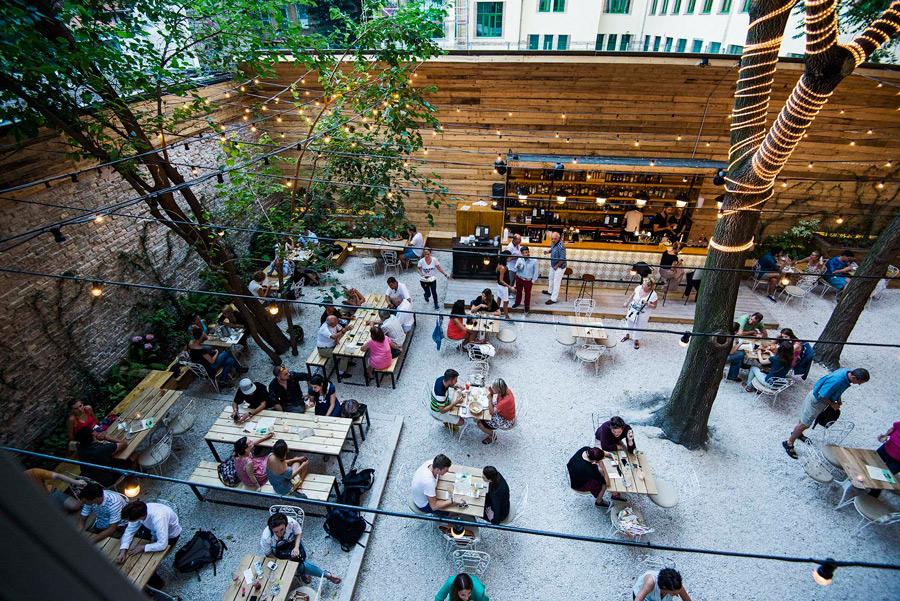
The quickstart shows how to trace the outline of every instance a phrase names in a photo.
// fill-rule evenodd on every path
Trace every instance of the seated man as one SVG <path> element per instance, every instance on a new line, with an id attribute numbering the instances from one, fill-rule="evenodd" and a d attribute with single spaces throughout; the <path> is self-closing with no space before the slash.
<path id="1" fill-rule="evenodd" d="M 392 276 L 387 279 L 388 288 L 385 293 L 391 306 L 396 308 L 405 300 L 412 301 L 411 296 L 405 284 L 399 282 L 395 277 Z"/>
<path id="2" fill-rule="evenodd" d="M 178 518 L 174 511 L 166 505 L 159 503 L 146 503 L 137 499 L 125 505 L 121 512 L 122 519 L 128 522 L 120 543 L 120 550 L 116 559 L 117 563 L 124 564 L 127 555 L 137 555 L 141 553 L 161 552 L 176 545 L 182 531 Z M 134 538 L 143 527 L 153 542 L 140 544 L 129 550 Z"/>
<path id="3" fill-rule="evenodd" d="M 781 273 L 781 265 L 778 258 L 783 251 L 780 247 L 775 247 L 762 255 L 757 261 L 754 271 L 754 277 L 758 280 L 767 280 L 767 298 L 774 302 L 776 301 L 775 294 Z"/>
<path id="4" fill-rule="evenodd" d="M 412 501 L 416 508 L 425 513 L 433 513 L 437 515 L 449 515 L 445 509 L 457 506 L 452 499 L 439 500 L 436 496 L 436 488 L 439 477 L 447 473 L 451 465 L 451 460 L 443 454 L 439 454 L 432 460 L 428 460 L 417 469 L 412 479 L 411 492 Z M 466 503 L 464 502 L 458 506 L 462 508 L 466 507 Z"/>
<path id="5" fill-rule="evenodd" d="M 229 385 L 229 379 L 233 372 L 246 373 L 248 369 L 240 364 L 228 350 L 218 350 L 210 346 L 203 344 L 206 340 L 207 336 L 200 327 L 192 326 L 192 338 L 188 344 L 187 351 L 191 362 L 196 363 L 204 367 L 211 378 L 217 378 L 219 385 L 224 386 Z"/>
<path id="6" fill-rule="evenodd" d="M 79 498 L 83 504 L 79 518 L 79 529 L 86 530 L 91 534 L 90 541 L 97 543 L 113 535 L 123 524 L 121 514 L 127 499 L 122 495 L 114 491 L 104 489 L 97 482 L 90 482 L 79 492 Z M 90 527 L 86 529 L 86 518 L 92 514 L 96 515 L 94 522 Z"/>
<path id="7" fill-rule="evenodd" d="M 455 425 L 462 425 L 464 422 L 463 418 L 449 413 L 455 408 L 461 405 L 464 399 L 463 395 L 455 395 L 455 387 L 457 383 L 459 374 L 456 370 L 451 369 L 447 369 L 443 375 L 437 378 L 432 388 L 430 402 L 430 409 L 432 416 L 437 420 Z M 449 396 L 456 396 L 454 401 L 449 400 Z"/>
<path id="8" fill-rule="evenodd" d="M 317 246 L 319 243 L 318 237 L 311 229 L 307 228 L 305 234 L 298 237 L 298 241 L 301 245 L 306 246 Z"/>
<path id="9" fill-rule="evenodd" d="M 381 327 L 385 334 L 392 340 L 399 345 L 403 345 L 405 340 L 406 334 L 402 326 L 401 321 L 395 312 L 385 309 L 379 310 L 379 316 L 381 320 Z"/>
<path id="10" fill-rule="evenodd" d="M 411 301 L 408 299 L 404 299 L 397 307 L 397 317 L 405 334 L 410 332 L 414 325 L 415 321 L 415 315 L 413 312 Z"/>
<path id="11" fill-rule="evenodd" d="M 261 271 L 257 271 L 253 275 L 251 280 L 248 285 L 248 290 L 252 295 L 260 298 L 267 297 L 270 292 L 270 288 L 264 285 L 266 277 L 265 272 Z"/>
<path id="12" fill-rule="evenodd" d="M 274 408 L 289 412 L 304 413 L 306 408 L 303 393 L 299 382 L 309 381 L 309 374 L 301 372 L 292 372 L 285 365 L 273 367 L 273 378 L 268 387 L 268 392 Z"/>
<path id="13" fill-rule="evenodd" d="M 570 485 L 572 489 L 583 492 L 590 492 L 595 498 L 595 505 L 599 507 L 609 507 L 609 503 L 602 498 L 606 489 L 606 480 L 601 467 L 605 452 L 600 448 L 584 446 L 576 451 L 567 463 L 567 469 L 570 479 Z"/>
<path id="14" fill-rule="evenodd" d="M 281 273 L 283 280 L 288 281 L 292 278 L 294 271 L 294 266 L 292 262 L 285 259 L 276 257 L 268 265 L 264 272 L 273 278 L 277 278 L 279 272 Z"/>
<path id="15" fill-rule="evenodd" d="M 365 305 L 365 296 L 360 291 L 355 288 L 346 288 L 344 291 L 344 305 L 349 305 L 353 307 L 359 307 Z M 355 311 L 355 309 L 351 309 L 350 311 Z"/>
<path id="16" fill-rule="evenodd" d="M 243 423 L 254 417 L 262 411 L 266 409 L 271 409 L 280 411 L 284 410 L 283 406 L 274 402 L 270 396 L 265 385 L 258 382 L 254 382 L 248 378 L 244 378 L 239 382 L 239 387 L 235 394 L 232 404 L 234 416 L 238 416 L 236 423 Z M 245 401 L 248 405 L 251 411 L 246 414 L 240 416 L 239 407 Z"/>
<path id="17" fill-rule="evenodd" d="M 742 315 L 736 321 L 738 328 L 736 335 L 744 337 L 768 337 L 763 322 L 764 315 L 756 311 L 755 313 Z"/>
<path id="18" fill-rule="evenodd" d="M 407 227 L 408 238 L 407 243 L 407 248 L 404 250 L 403 257 L 406 261 L 416 263 L 422 258 L 425 244 L 422 234 L 417 231 L 417 227 L 410 223 Z"/>
<path id="19" fill-rule="evenodd" d="M 64 474 L 40 468 L 31 468 L 24 472 L 40 489 L 43 493 L 48 494 L 51 501 L 60 508 L 71 514 L 77 511 L 81 508 L 81 502 L 58 489 L 52 486 L 53 481 L 65 482 L 73 491 L 77 492 L 87 485 L 87 480 L 73 478 Z"/>
<path id="20" fill-rule="evenodd" d="M 730 352 L 727 358 L 727 362 L 729 366 L 726 380 L 741 382 L 740 376 L 740 370 L 746 358 L 746 353 L 741 347 L 746 343 L 742 338 L 733 338 Z M 729 332 L 733 335 L 736 335 L 740 329 L 740 325 L 737 322 L 733 322 Z"/>
<path id="21" fill-rule="evenodd" d="M 839 291 L 844 289 L 847 283 L 848 279 L 845 275 L 853 271 L 852 261 L 855 256 L 853 252 L 845 250 L 840 253 L 840 255 L 833 257 L 826 262 L 823 278 L 826 282 Z"/>

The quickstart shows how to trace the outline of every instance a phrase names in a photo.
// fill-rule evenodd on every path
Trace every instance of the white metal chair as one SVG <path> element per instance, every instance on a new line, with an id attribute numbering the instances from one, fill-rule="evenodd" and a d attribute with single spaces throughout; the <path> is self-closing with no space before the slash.
<path id="1" fill-rule="evenodd" d="M 593 298 L 579 298 L 574 301 L 574 310 L 576 317 L 590 317 L 594 311 L 596 305 Z"/>
<path id="2" fill-rule="evenodd" d="M 776 404 L 779 395 L 795 383 L 794 379 L 788 378 L 773 378 L 768 382 L 759 380 L 758 378 L 753 378 L 750 384 L 755 389 L 757 397 L 764 396 L 768 396 L 772 397 L 772 405 Z"/>
<path id="3" fill-rule="evenodd" d="M 510 510 L 508 515 L 500 524 L 510 526 L 519 520 L 525 512 L 527 505 L 529 488 L 527 483 L 521 495 L 517 498 L 510 498 Z"/>
<path id="4" fill-rule="evenodd" d="M 216 393 L 220 392 L 219 386 L 216 378 L 212 377 L 207 369 L 202 365 L 191 361 L 187 351 L 182 351 L 179 355 L 179 364 L 192 372 L 195 377 L 201 380 L 206 380 L 210 386 Z M 221 372 L 221 368 L 217 374 Z"/>
<path id="5" fill-rule="evenodd" d="M 833 447 L 840 446 L 855 426 L 854 422 L 846 421 L 835 421 L 826 425 L 820 448 L 822 454 L 829 463 L 840 468 L 840 462 L 835 452 Z"/>
<path id="6" fill-rule="evenodd" d="M 808 440 L 801 441 L 800 451 L 798 453 L 803 469 L 811 479 L 822 484 L 830 484 L 834 482 L 834 477 L 827 465 L 826 460 L 812 442 Z"/>
<path id="7" fill-rule="evenodd" d="M 302 508 L 290 505 L 283 505 L 277 504 L 270 506 L 269 511 L 270 515 L 274 515 L 276 513 L 281 513 L 296 520 L 302 529 L 305 517 L 304 511 Z"/>
<path id="8" fill-rule="evenodd" d="M 470 344 L 467 348 L 468 358 L 469 356 L 470 361 L 477 362 L 487 362 L 489 356 L 482 351 L 479 345 L 474 344 Z"/>
<path id="9" fill-rule="evenodd" d="M 555 319 L 554 330 L 556 342 L 566 347 L 574 348 L 576 344 L 576 340 L 569 329 L 570 324 L 561 319 L 560 316 L 556 316 Z"/>
<path id="10" fill-rule="evenodd" d="M 383 274 L 386 275 L 389 269 L 393 269 L 399 276 L 401 267 L 399 259 L 396 251 L 382 251 L 383 269 Z"/>
<path id="11" fill-rule="evenodd" d="M 295 301 L 291 303 L 291 307 L 299 314 L 301 313 L 303 305 L 299 301 L 303 295 L 303 291 L 305 284 L 305 279 L 299 279 L 290 286 L 290 290 Z"/>
<path id="12" fill-rule="evenodd" d="M 183 409 L 178 414 L 171 418 L 162 421 L 174 438 L 179 438 L 193 427 L 197 417 L 197 412 L 194 403 L 194 399 L 190 399 Z"/>
<path id="13" fill-rule="evenodd" d="M 767 284 L 769 278 L 762 278 L 758 277 L 761 273 L 758 269 L 758 264 L 754 264 L 752 273 L 750 279 L 749 285 L 751 286 L 751 290 L 755 293 L 756 288 L 763 284 Z"/>
<path id="14" fill-rule="evenodd" d="M 363 267 L 371 273 L 372 277 L 376 277 L 377 261 L 377 257 L 362 257 L 360 260 Z"/>
<path id="15" fill-rule="evenodd" d="M 824 298 L 825 295 L 830 292 L 837 295 L 838 289 L 831 285 L 824 277 L 825 276 L 820 276 L 817 280 L 811 292 L 817 288 L 821 287 L 820 298 Z"/>
<path id="16" fill-rule="evenodd" d="M 670 508 L 675 506 L 679 501 L 679 495 L 675 488 L 666 480 L 656 479 L 655 482 L 657 490 L 656 494 L 649 495 L 651 501 L 658 506 L 665 508 Z"/>
<path id="17" fill-rule="evenodd" d="M 464 534 L 460 536 L 453 536 L 446 527 L 442 528 L 438 525 L 438 530 L 447 545 L 447 552 L 451 554 L 455 551 L 460 550 L 470 550 L 477 551 L 477 544 L 481 541 L 480 534 L 480 528 L 474 525 L 465 527 L 472 534 L 469 536 Z"/>
<path id="18" fill-rule="evenodd" d="M 480 578 L 490 563 L 490 556 L 487 552 L 472 550 L 458 550 L 451 553 L 451 557 L 456 573 L 463 572 L 469 574 L 474 574 Z"/>
<path id="19" fill-rule="evenodd" d="M 853 505 L 862 518 L 860 523 L 852 535 L 857 536 L 867 527 L 874 524 L 884 526 L 896 523 L 900 523 L 900 511 L 891 512 L 890 507 L 877 498 L 867 494 L 862 494 L 853 498 Z"/>
<path id="20" fill-rule="evenodd" d="M 808 304 L 809 294 L 816 284 L 816 280 L 815 276 L 805 276 L 800 278 L 797 284 L 785 286 L 779 295 L 779 298 L 784 300 L 785 304 L 789 305 L 792 300 L 799 299 L 802 307 Z"/>
<path id="21" fill-rule="evenodd" d="M 485 361 L 473 361 L 470 365 L 470 370 L 466 380 L 471 384 L 477 386 L 486 386 L 488 383 L 490 368 L 489 364 Z"/>
<path id="22" fill-rule="evenodd" d="M 517 338 L 517 331 L 515 327 L 509 326 L 501 326 L 496 338 L 501 342 L 508 344 L 515 342 Z"/>
<path id="23" fill-rule="evenodd" d="M 148 448 L 141 453 L 138 459 L 139 466 L 144 470 L 154 470 L 161 476 L 161 466 L 173 456 L 173 437 L 171 433 L 163 427 L 158 431 L 162 432 L 161 436 L 153 443 L 151 435 L 151 443 Z"/>
<path id="24" fill-rule="evenodd" d="M 584 344 L 575 351 L 575 359 L 584 364 L 588 364 L 593 363 L 595 367 L 595 377 L 598 373 L 599 369 L 599 360 L 606 351 L 607 347 L 603 345 Z"/>

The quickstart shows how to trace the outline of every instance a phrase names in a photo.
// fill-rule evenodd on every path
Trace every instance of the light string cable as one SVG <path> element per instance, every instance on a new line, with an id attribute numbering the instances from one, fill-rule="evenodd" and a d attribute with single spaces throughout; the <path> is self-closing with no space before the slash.
<path id="1" fill-rule="evenodd" d="M 900 569 L 900 565 L 896 564 L 870 562 L 866 561 L 779 555 L 697 547 L 684 547 L 623 539 L 594 536 L 497 524 L 479 520 L 477 524 L 480 528 L 541 537 L 660 551 L 795 563 L 806 563 L 820 565 L 830 564 L 836 567 L 855 567 L 869 569 L 896 571 Z M 182 479 L 91 463 L 71 458 L 65 458 L 3 445 L 1 451 L 57 464 L 62 463 L 101 470 L 139 479 L 184 486 L 194 490 L 197 485 Z M 369 506 L 358 506 L 306 498 L 304 503 L 325 508 L 348 509 L 379 516 L 416 520 L 441 524 L 450 524 L 468 528 L 474 525 L 472 521 L 447 516 L 439 517 L 409 513 Z M 234 493 L 263 501 L 282 501 L 292 498 L 272 493 L 236 488 L 231 488 L 216 484 L 204 484 L 202 488 L 220 492 Z"/>
<path id="2" fill-rule="evenodd" d="M 242 294 L 151 284 L 129 282 L 93 277 L 80 276 L 68 273 L 57 274 L 0 266 L 0 272 L 15 275 L 22 275 L 91 284 L 95 288 L 105 285 L 136 289 L 183 293 L 192 293 L 223 298 L 234 298 L 274 305 L 297 305 L 321 307 L 336 306 L 345 308 L 378 311 L 388 308 L 363 305 L 357 306 L 334 302 L 307 301 L 274 297 L 259 297 L 249 294 Z M 677 335 L 681 337 L 686 336 L 712 337 L 725 340 L 747 337 L 744 335 L 732 334 L 724 331 L 716 332 L 697 332 L 682 330 L 639 328 L 605 324 L 598 322 L 593 324 L 579 324 L 580 326 L 619 331 L 636 331 Z M 792 341 L 851 346 L 862 346 L 878 348 L 900 348 L 900 343 L 861 342 L 853 341 L 832 341 L 817 339 L 803 339 L 797 338 Z M 467 319 L 490 321 L 499 320 L 511 323 L 558 326 L 558 322 L 545 320 L 466 314 Z M 392 312 L 420 316 L 453 317 L 453 314 L 436 311 L 391 308 Z M 783 338 L 770 337 L 754 337 L 754 340 L 779 341 Z"/>

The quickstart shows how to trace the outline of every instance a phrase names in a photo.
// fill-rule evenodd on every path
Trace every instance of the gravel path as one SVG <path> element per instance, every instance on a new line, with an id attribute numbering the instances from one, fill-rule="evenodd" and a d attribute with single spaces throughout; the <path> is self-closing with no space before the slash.
<path id="1" fill-rule="evenodd" d="M 473 466 L 494 465 L 504 474 L 516 497 L 528 488 L 527 510 L 517 525 L 536 529 L 611 537 L 608 515 L 569 490 L 564 465 L 574 450 L 592 441 L 592 413 L 603 419 L 618 413 L 635 426 L 638 445 L 647 453 L 655 476 L 675 485 L 681 503 L 665 510 L 638 496 L 631 496 L 654 529 L 651 542 L 679 546 L 900 563 L 896 527 L 870 528 L 859 537 L 850 537 L 859 520 L 852 506 L 834 512 L 838 489 L 813 482 L 779 445 L 795 424 L 801 400 L 823 370 L 816 365 L 808 381 L 795 387 L 774 407 L 724 381 L 711 416 L 712 435 L 707 450 L 689 451 L 660 438 L 658 429 L 640 424 L 671 388 L 685 355 L 675 336 L 647 334 L 639 352 L 622 343 L 602 359 L 600 375 L 572 361 L 567 351 L 554 341 L 552 326 L 520 325 L 518 342 L 501 348 L 491 362 L 491 377 L 503 377 L 528 410 L 514 431 L 500 433 L 498 444 L 481 445 L 482 434 L 472 427 L 461 442 L 451 437 L 421 406 L 425 386 L 450 366 L 465 374 L 467 359 L 450 344 L 437 353 L 430 337 L 435 317 L 422 316 L 397 390 L 339 385 L 339 398 L 356 398 L 369 404 L 371 414 L 401 414 L 405 422 L 381 506 L 405 511 L 412 472 L 426 459 L 443 452 L 457 463 Z M 480 548 L 493 557 L 483 580 L 493 601 L 524 599 L 630 599 L 630 588 L 649 554 L 638 549 L 485 531 Z M 742 560 L 683 553 L 655 553 L 651 556 L 673 559 L 693 599 L 868 599 L 900 599 L 900 573 L 841 568 L 827 590 L 812 583 L 810 565 Z M 397 518 L 380 518 L 367 550 L 355 599 L 430 599 L 452 570 L 443 540 L 430 524 Z M 186 599 L 220 599 L 227 574 L 244 553 L 254 550 L 265 518 L 263 512 L 200 503 L 186 490 L 173 493 L 185 526 L 214 528 L 231 547 L 217 580 L 205 574 L 202 582 L 167 572 L 172 587 Z M 846 347 L 843 364 L 870 368 L 873 381 L 846 393 L 843 419 L 857 424 L 845 445 L 876 448 L 876 436 L 898 418 L 898 350 Z M 863 314 L 852 339 L 882 341 L 896 340 L 900 318 L 900 293 L 892 290 Z M 816 337 L 827 319 L 834 302 L 816 299 L 808 310 L 772 304 L 772 313 L 801 337 Z M 202 399 L 203 411 L 176 468 L 165 472 L 183 476 L 210 454 L 201 440 L 223 400 Z M 307 520 L 305 544 L 313 562 L 340 573 L 347 556 L 321 532 L 321 520 Z M 339 280 L 364 292 L 383 292 L 385 278 L 368 275 L 356 259 L 349 259 Z M 287 363 L 298 370 L 313 344 L 320 310 L 308 306 L 301 319 L 307 340 L 298 356 Z M 382 452 L 375 423 L 358 462 L 362 468 L 376 463 Z M 252 377 L 268 383 L 271 368 L 259 350 L 252 352 Z M 399 278 L 409 286 L 417 309 L 426 308 L 416 277 L 408 271 Z M 900 511 L 898 495 L 886 494 L 881 498 Z M 438 289 L 443 299 L 446 282 L 441 278 Z M 332 598 L 338 588 L 329 586 L 326 598 Z M 439 255 L 446 268 L 450 257 Z"/>

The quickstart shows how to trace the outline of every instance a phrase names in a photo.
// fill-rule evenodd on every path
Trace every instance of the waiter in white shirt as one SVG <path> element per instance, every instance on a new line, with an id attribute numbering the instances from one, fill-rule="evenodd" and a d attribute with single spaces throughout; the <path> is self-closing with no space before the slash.
<path id="1" fill-rule="evenodd" d="M 631 241 L 637 239 L 641 224 L 644 215 L 636 206 L 632 206 L 630 210 L 624 214 L 624 233 L 625 241 Z"/>

